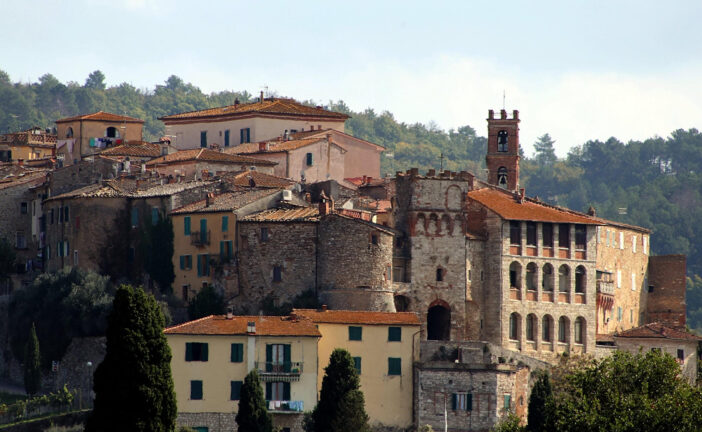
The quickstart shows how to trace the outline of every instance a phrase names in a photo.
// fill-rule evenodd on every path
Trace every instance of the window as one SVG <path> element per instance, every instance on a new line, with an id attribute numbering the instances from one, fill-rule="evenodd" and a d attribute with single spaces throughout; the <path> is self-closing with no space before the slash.
<path id="1" fill-rule="evenodd" d="M 197 277 L 205 276 L 210 276 L 209 259 L 209 254 L 197 254 Z"/>
<path id="2" fill-rule="evenodd" d="M 567 341 L 567 319 L 563 316 L 562 315 L 559 319 L 558 326 L 558 342 L 559 342 L 563 343 Z"/>
<path id="3" fill-rule="evenodd" d="M 200 134 L 200 147 L 202 148 L 206 148 L 207 146 L 207 132 L 205 131 L 201 131 Z"/>
<path id="4" fill-rule="evenodd" d="M 564 292 L 566 293 L 570 291 L 570 274 L 569 276 L 570 271 L 568 266 L 564 264 L 560 266 L 559 271 L 559 292 Z"/>
<path id="5" fill-rule="evenodd" d="M 630 323 L 633 323 L 634 322 L 633 317 L 633 309 L 630 309 Z"/>
<path id="6" fill-rule="evenodd" d="M 510 244 L 515 245 L 520 245 L 521 241 L 521 223 L 518 221 L 510 221 Z"/>
<path id="7" fill-rule="evenodd" d="M 526 339 L 530 341 L 535 341 L 535 331 L 537 323 L 536 322 L 536 318 L 533 314 L 529 314 L 527 317 L 526 322 Z"/>
<path id="8" fill-rule="evenodd" d="M 378 245 L 379 240 L 378 239 L 378 234 L 374 233 L 372 234 L 371 235 L 371 244 L 374 245 Z"/>
<path id="9" fill-rule="evenodd" d="M 684 349 L 677 349 L 677 359 L 681 361 L 684 361 L 685 358 Z"/>
<path id="10" fill-rule="evenodd" d="M 362 339 L 362 327 L 358 326 L 349 326 L 348 328 L 349 340 L 352 341 L 361 341 Z"/>
<path id="11" fill-rule="evenodd" d="M 264 242 L 268 241 L 269 237 L 269 232 L 267 227 L 262 227 L 260 233 L 261 242 Z"/>
<path id="12" fill-rule="evenodd" d="M 220 260 L 224 262 L 224 261 L 228 261 L 232 259 L 233 255 L 233 243 L 232 239 L 227 241 L 220 241 Z"/>
<path id="13" fill-rule="evenodd" d="M 50 245 L 47 245 L 46 248 L 46 253 L 47 259 L 50 259 L 51 257 L 51 250 Z"/>
<path id="14" fill-rule="evenodd" d="M 159 212 L 158 208 L 154 207 L 152 207 L 152 214 L 151 223 L 152 225 L 156 225 L 158 223 L 159 219 Z"/>
<path id="15" fill-rule="evenodd" d="M 309 153 L 306 153 L 306 165 L 309 166 L 313 166 L 313 155 L 311 152 L 307 152 Z"/>
<path id="16" fill-rule="evenodd" d="M 72 138 L 74 136 L 74 132 L 72 127 L 68 127 L 66 131 L 66 138 Z"/>
<path id="17" fill-rule="evenodd" d="M 229 147 L 230 145 L 230 130 L 225 130 L 224 137 L 224 147 Z"/>
<path id="18" fill-rule="evenodd" d="M 274 266 L 273 269 L 273 282 L 278 282 L 282 281 L 282 267 L 280 266 Z"/>
<path id="19" fill-rule="evenodd" d="M 291 344 L 266 344 L 266 372 L 291 372 Z"/>
<path id="20" fill-rule="evenodd" d="M 505 395 L 504 396 L 504 403 L 503 408 L 506 410 L 510 410 L 511 408 L 511 395 L 507 394 Z"/>
<path id="21" fill-rule="evenodd" d="M 50 224 L 53 224 L 54 222 L 54 209 L 50 209 L 49 213 L 50 217 Z"/>
<path id="22" fill-rule="evenodd" d="M 532 246 L 536 246 L 537 242 L 536 227 L 536 223 L 534 222 L 527 222 L 527 245 Z"/>
<path id="23" fill-rule="evenodd" d="M 186 356 L 185 360 L 189 362 L 190 361 L 197 361 L 208 362 L 208 343 L 191 342 L 186 344 Z"/>
<path id="24" fill-rule="evenodd" d="M 617 311 L 618 321 L 622 321 L 623 313 L 621 306 L 620 308 L 619 306 Z"/>
<path id="25" fill-rule="evenodd" d="M 553 224 L 549 223 L 545 223 L 541 225 L 543 226 L 542 227 L 543 247 L 553 247 Z"/>
<path id="26" fill-rule="evenodd" d="M 503 130 L 499 131 L 497 136 L 498 152 L 507 152 L 508 150 L 508 133 L 506 130 Z"/>
<path id="27" fill-rule="evenodd" d="M 468 393 L 453 393 L 452 396 L 452 410 L 457 411 L 472 411 L 472 394 Z"/>
<path id="28" fill-rule="evenodd" d="M 192 255 L 183 255 L 181 256 L 180 257 L 180 269 L 183 270 L 188 270 L 192 269 Z"/>
<path id="29" fill-rule="evenodd" d="M 576 249 L 581 250 L 586 250 L 587 238 L 586 232 L 587 233 L 585 225 L 575 225 L 575 237 Z"/>
<path id="30" fill-rule="evenodd" d="M 389 358 L 388 359 L 388 375 L 394 376 L 401 375 L 401 358 L 395 358 L 391 357 Z"/>
<path id="31" fill-rule="evenodd" d="M 617 270 L 617 288 L 621 288 L 621 270 Z"/>
<path id="32" fill-rule="evenodd" d="M 637 236 L 633 235 L 635 236 L 632 236 L 632 252 L 635 253 L 636 253 L 637 247 Z"/>
<path id="33" fill-rule="evenodd" d="M 27 248 L 27 244 L 26 239 L 24 232 L 16 232 L 16 242 L 15 247 L 18 249 L 25 249 Z M 60 241 L 59 244 L 60 246 Z"/>
<path id="34" fill-rule="evenodd" d="M 250 128 L 244 128 L 240 129 L 240 143 L 249 143 L 250 141 Z"/>
<path id="35" fill-rule="evenodd" d="M 231 362 L 238 363 L 243 362 L 243 344 L 241 343 L 232 343 L 231 346 Z"/>
<path id="36" fill-rule="evenodd" d="M 536 276 L 537 268 L 536 264 L 532 262 L 527 265 L 526 270 L 526 286 L 527 290 L 531 290 L 533 291 L 537 289 L 536 280 Z"/>
<path id="37" fill-rule="evenodd" d="M 203 382 L 200 380 L 191 380 L 190 385 L 191 383 L 190 390 L 190 399 L 193 400 L 202 400 L 203 398 Z"/>
<path id="38" fill-rule="evenodd" d="M 268 401 L 286 401 L 290 400 L 290 382 L 267 382 L 266 385 L 266 392 L 265 399 Z"/>
<path id="39" fill-rule="evenodd" d="M 521 265 L 517 262 L 512 262 L 510 265 L 509 271 L 510 283 L 510 287 L 516 289 L 521 289 Z"/>
<path id="40" fill-rule="evenodd" d="M 507 168 L 503 166 L 504 167 L 499 167 L 497 173 L 497 180 L 498 186 L 502 187 L 503 188 L 507 188 L 508 182 L 508 173 Z"/>
<path id="41" fill-rule="evenodd" d="M 584 319 L 581 317 L 579 317 L 575 320 L 574 325 L 574 340 L 576 344 L 583 344 L 584 338 L 583 332 L 584 330 Z"/>
<path id="42" fill-rule="evenodd" d="M 361 357 L 353 357 L 355 371 L 356 370 L 357 375 L 361 375 L 362 365 L 362 361 Z"/>
<path id="43" fill-rule="evenodd" d="M 547 315 L 543 317 L 542 322 L 542 337 L 543 341 L 548 342 L 552 341 L 552 329 L 553 325 L 552 318 Z"/>
<path id="44" fill-rule="evenodd" d="M 222 216 L 222 226 L 221 228 L 223 233 L 226 232 L 228 232 L 228 216 L 226 215 L 224 216 Z"/>
<path id="45" fill-rule="evenodd" d="M 184 219 L 184 235 L 190 235 L 191 233 L 191 220 L 190 216 L 185 216 Z"/>
<path id="46" fill-rule="evenodd" d="M 585 293 L 586 289 L 586 269 L 582 266 L 577 266 L 575 273 L 575 293 Z"/>
<path id="47" fill-rule="evenodd" d="M 200 241 L 203 245 L 208 243 L 208 239 L 207 232 L 208 234 L 207 223 L 207 219 L 202 218 L 204 219 L 200 219 Z"/>
<path id="48" fill-rule="evenodd" d="M 554 281 L 553 268 L 551 264 L 545 264 L 542 270 L 542 289 L 548 292 L 552 292 L 554 288 Z"/>
<path id="49" fill-rule="evenodd" d="M 242 381 L 231 381 L 230 384 L 230 400 L 240 400 L 241 393 Z"/>
<path id="50" fill-rule="evenodd" d="M 647 254 L 647 244 L 648 238 L 644 236 L 643 238 L 642 236 L 642 253 Z"/>
<path id="51" fill-rule="evenodd" d="M 442 268 L 437 268 L 436 271 L 436 281 L 438 282 L 442 282 L 444 279 L 444 272 Z"/>
<path id="52" fill-rule="evenodd" d="M 138 227 L 139 215 L 139 213 L 138 208 L 132 208 L 131 211 L 131 224 L 132 228 Z"/>
<path id="53" fill-rule="evenodd" d="M 622 232 L 620 232 L 619 239 L 619 247 L 620 249 L 624 249 L 624 233 Z"/>
<path id="54" fill-rule="evenodd" d="M 396 341 L 397 342 L 401 341 L 401 327 L 389 327 L 388 330 L 388 341 L 394 342 Z"/>
<path id="55" fill-rule="evenodd" d="M 199 427 L 192 427 L 192 429 L 196 432 L 209 432 L 209 428 L 207 427 L 201 426 L 197 426 Z"/>
<path id="56" fill-rule="evenodd" d="M 187 302 L 189 298 L 189 285 L 183 285 L 182 288 L 182 299 Z"/>
<path id="57" fill-rule="evenodd" d="M 519 329 L 520 319 L 519 314 L 515 313 L 510 314 L 509 329 L 509 338 L 512 340 L 518 340 L 519 338 Z"/>
<path id="58" fill-rule="evenodd" d="M 26 202 L 21 202 L 20 211 L 21 214 L 27 214 L 28 212 L 28 203 Z"/>
<path id="59" fill-rule="evenodd" d="M 567 224 L 559 224 L 559 247 L 562 248 L 569 248 L 570 246 L 570 226 Z"/>
<path id="60" fill-rule="evenodd" d="M 64 212 L 64 221 L 65 223 L 69 223 L 69 208 L 70 207 L 66 206 L 63 208 Z"/>

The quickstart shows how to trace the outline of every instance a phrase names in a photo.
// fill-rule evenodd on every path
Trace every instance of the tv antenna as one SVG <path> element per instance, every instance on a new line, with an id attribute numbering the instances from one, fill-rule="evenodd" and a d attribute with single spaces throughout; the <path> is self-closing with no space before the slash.
<path id="1" fill-rule="evenodd" d="M 501 109 L 505 110 L 506 108 L 505 100 L 506 98 L 506 93 L 504 89 L 503 90 L 503 108 Z"/>

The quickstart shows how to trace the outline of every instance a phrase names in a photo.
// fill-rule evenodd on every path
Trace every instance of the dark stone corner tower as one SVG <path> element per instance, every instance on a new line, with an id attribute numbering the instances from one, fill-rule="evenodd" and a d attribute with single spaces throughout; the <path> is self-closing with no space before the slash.
<path id="1" fill-rule="evenodd" d="M 488 124 L 488 146 L 486 158 L 486 164 L 488 172 L 488 183 L 513 191 L 517 191 L 519 187 L 519 111 L 514 109 L 512 118 L 508 118 L 506 110 L 500 110 L 500 118 L 495 118 L 494 111 L 489 109 Z"/>

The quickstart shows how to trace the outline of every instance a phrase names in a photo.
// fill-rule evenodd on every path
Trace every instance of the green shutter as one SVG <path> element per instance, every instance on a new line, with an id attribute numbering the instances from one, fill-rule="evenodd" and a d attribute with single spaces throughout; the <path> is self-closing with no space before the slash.
<path id="1" fill-rule="evenodd" d="M 228 216 L 222 216 L 222 232 L 228 232 Z"/>
<path id="2" fill-rule="evenodd" d="M 208 343 L 202 343 L 201 346 L 201 361 L 205 361 L 204 362 L 208 361 Z"/>
<path id="3" fill-rule="evenodd" d="M 240 400 L 242 382 L 240 381 L 231 381 L 231 391 L 230 400 Z"/>
<path id="4" fill-rule="evenodd" d="M 223 260 L 225 256 L 224 251 L 225 251 L 225 247 L 224 243 L 225 243 L 224 241 L 220 241 L 219 247 L 220 246 L 219 250 L 220 256 L 220 260 Z"/>
<path id="5" fill-rule="evenodd" d="M 188 361 L 192 361 L 192 343 L 186 343 L 185 360 Z"/>
<path id="6" fill-rule="evenodd" d="M 401 375 L 401 359 L 399 358 L 388 358 L 388 375 Z"/>
<path id="7" fill-rule="evenodd" d="M 202 381 L 200 380 L 192 380 L 191 383 L 191 388 L 190 399 L 193 400 L 201 400 L 203 397 L 203 388 Z"/>
<path id="8" fill-rule="evenodd" d="M 291 394 L 290 389 L 290 382 L 284 382 L 283 385 L 283 400 L 289 401 L 290 399 Z"/>
<path id="9" fill-rule="evenodd" d="M 270 382 L 266 382 L 265 393 L 265 400 L 267 401 L 271 400 L 272 394 L 272 386 Z"/>
<path id="10" fill-rule="evenodd" d="M 138 213 L 138 208 L 132 208 L 131 213 L 131 223 L 132 227 L 137 227 L 138 225 L 139 214 Z"/>
<path id="11" fill-rule="evenodd" d="M 401 341 L 401 327 L 389 327 L 388 330 L 388 341 Z"/>
<path id="12" fill-rule="evenodd" d="M 210 275 L 209 264 L 209 254 L 204 254 L 203 257 L 203 274 L 204 276 L 208 276 Z"/>
<path id="13" fill-rule="evenodd" d="M 456 411 L 457 409 L 457 394 L 453 393 L 455 394 L 452 394 L 452 401 L 451 406 L 453 411 Z"/>
<path id="14" fill-rule="evenodd" d="M 353 357 L 354 363 L 354 367 L 355 369 L 357 374 L 359 375 L 361 374 L 362 366 L 362 358 L 360 357 Z"/>
<path id="15" fill-rule="evenodd" d="M 472 411 L 472 393 L 471 395 L 470 393 L 466 395 L 467 401 L 467 409 L 468 411 Z"/>
<path id="16" fill-rule="evenodd" d="M 156 225 L 158 223 L 159 217 L 159 213 L 158 209 L 154 207 L 153 209 L 152 207 L 152 225 Z"/>
<path id="17" fill-rule="evenodd" d="M 307 153 L 306 156 L 306 162 L 307 166 L 312 166 L 313 164 L 313 154 L 311 153 Z"/>
<path id="18" fill-rule="evenodd" d="M 282 347 L 284 347 L 284 372 L 288 372 L 288 374 L 291 370 L 291 346 L 290 344 L 286 344 Z M 284 399 L 289 401 L 289 398 Z"/>
<path id="19" fill-rule="evenodd" d="M 243 362 L 243 344 L 239 343 L 235 343 L 231 344 L 231 362 Z"/>
<path id="20" fill-rule="evenodd" d="M 266 372 L 271 372 L 272 370 L 272 345 L 268 344 L 266 346 Z"/>
<path id="21" fill-rule="evenodd" d="M 198 254 L 197 257 L 197 275 L 198 277 L 202 276 L 203 272 L 202 259 L 202 255 Z"/>
<path id="22" fill-rule="evenodd" d="M 224 145 L 225 147 L 229 147 L 230 143 L 230 130 L 225 130 L 224 139 Z"/>
<path id="23" fill-rule="evenodd" d="M 201 131 L 201 144 L 200 142 L 201 148 L 206 148 L 207 146 L 207 132 L 205 131 Z"/>
<path id="24" fill-rule="evenodd" d="M 511 395 L 504 395 L 504 407 L 502 408 L 509 410 L 511 407 Z"/>
<path id="25" fill-rule="evenodd" d="M 232 242 L 231 240 L 226 242 L 226 255 L 228 259 L 231 259 L 233 255 L 233 240 Z"/>
<path id="26" fill-rule="evenodd" d="M 186 216 L 185 218 L 184 216 L 184 235 L 190 235 L 191 233 L 191 220 L 190 216 Z"/>
<path id="27" fill-rule="evenodd" d="M 185 269 L 185 256 L 180 256 L 180 269 L 183 270 Z"/>
<path id="28" fill-rule="evenodd" d="M 354 326 L 349 326 L 349 340 L 356 341 L 361 341 L 362 339 L 362 327 Z"/>

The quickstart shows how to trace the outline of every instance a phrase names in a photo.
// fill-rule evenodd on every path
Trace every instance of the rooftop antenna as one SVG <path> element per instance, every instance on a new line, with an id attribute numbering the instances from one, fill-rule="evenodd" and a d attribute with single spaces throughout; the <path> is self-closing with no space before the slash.
<path id="1" fill-rule="evenodd" d="M 443 161 L 444 157 L 443 153 L 440 153 L 440 172 L 443 171 Z"/>
<path id="2" fill-rule="evenodd" d="M 503 108 L 501 109 L 505 110 L 506 108 L 505 100 L 506 98 L 506 94 L 504 88 L 503 91 Z"/>

